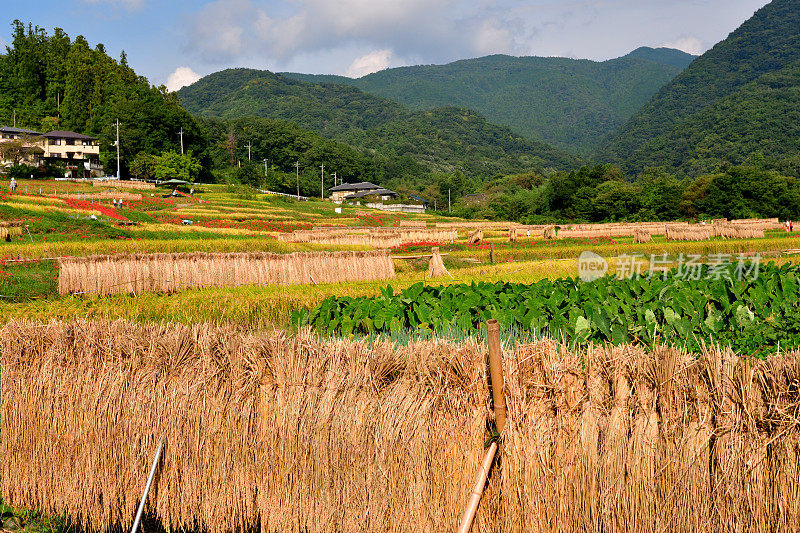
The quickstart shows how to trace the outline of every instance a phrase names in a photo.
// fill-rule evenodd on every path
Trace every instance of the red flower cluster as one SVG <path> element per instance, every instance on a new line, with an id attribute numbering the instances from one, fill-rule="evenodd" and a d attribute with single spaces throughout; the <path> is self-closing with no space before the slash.
<path id="1" fill-rule="evenodd" d="M 362 214 L 364 215 L 357 214 L 356 217 L 360 222 L 360 226 L 375 227 L 381 227 L 385 225 L 386 221 L 380 216 L 369 214 Z"/>
<path id="2" fill-rule="evenodd" d="M 438 246 L 442 246 L 441 243 L 429 241 L 419 241 L 415 242 L 403 243 L 399 246 L 392 249 L 393 251 L 400 252 L 404 253 L 412 251 L 417 251 L 421 248 L 426 248 Z"/>
<path id="3" fill-rule="evenodd" d="M 243 229 L 255 232 L 275 232 L 288 233 L 300 229 L 310 229 L 314 226 L 310 223 L 280 220 L 244 219 L 231 220 L 199 217 L 191 217 L 193 225 L 209 228 L 224 228 Z M 183 219 L 172 216 L 160 215 L 154 215 L 153 218 L 163 223 L 179 225 L 183 224 Z"/>
<path id="4" fill-rule="evenodd" d="M 128 219 L 118 213 L 116 209 L 98 204 L 81 200 L 65 199 L 65 203 L 74 209 L 91 210 L 98 211 L 102 214 L 116 220 L 127 221 Z"/>

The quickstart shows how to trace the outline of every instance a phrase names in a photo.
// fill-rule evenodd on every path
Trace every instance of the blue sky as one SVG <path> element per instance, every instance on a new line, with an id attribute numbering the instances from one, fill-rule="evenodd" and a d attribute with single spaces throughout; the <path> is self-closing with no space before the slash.
<path id="1" fill-rule="evenodd" d="M 211 1 L 163 0 L 0 0 L 6 23 L 0 27 L 0 46 L 10 42 L 10 22 L 16 18 L 51 30 L 60 26 L 73 38 L 81 33 L 92 45 L 103 43 L 114 58 L 124 49 L 132 68 L 155 84 L 167 84 L 172 90 L 219 69 L 241 66 L 274 70 L 359 76 L 387 67 L 445 62 L 495 53 L 518 55 L 559 56 L 603 60 L 623 55 L 640 46 L 668 46 L 699 54 L 721 40 L 768 2 L 764 0 L 391 0 L 218 0 Z"/>

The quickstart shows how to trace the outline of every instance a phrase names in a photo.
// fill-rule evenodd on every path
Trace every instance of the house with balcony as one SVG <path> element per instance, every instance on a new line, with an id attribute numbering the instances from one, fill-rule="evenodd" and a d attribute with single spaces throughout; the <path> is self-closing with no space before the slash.
<path id="1" fill-rule="evenodd" d="M 44 153 L 42 146 L 42 133 L 24 128 L 10 127 L 0 127 L 0 165 L 5 166 L 10 166 L 18 164 L 38 165 L 40 156 Z"/>
<path id="2" fill-rule="evenodd" d="M 0 163 L 5 166 L 23 163 L 35 166 L 58 162 L 66 164 L 66 177 L 76 178 L 88 178 L 102 175 L 103 168 L 99 160 L 100 148 L 96 138 L 69 131 L 53 131 L 44 134 L 28 129 L 12 127 L 0 127 Z"/>
<path id="3" fill-rule="evenodd" d="M 102 175 L 103 168 L 99 160 L 100 148 L 96 138 L 74 132 L 57 130 L 47 133 L 42 136 L 44 140 L 43 145 L 44 152 L 41 158 L 41 162 L 66 162 L 67 177 L 78 178 L 88 178 Z"/>

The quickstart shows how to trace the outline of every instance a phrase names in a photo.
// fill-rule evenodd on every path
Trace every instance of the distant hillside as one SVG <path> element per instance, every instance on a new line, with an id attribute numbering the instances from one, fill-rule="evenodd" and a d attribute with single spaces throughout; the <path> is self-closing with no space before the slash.
<path id="1" fill-rule="evenodd" d="M 443 106 L 453 106 L 473 109 L 487 117 L 489 121 L 507 126 L 527 137 L 578 153 L 590 151 L 605 137 L 616 130 L 660 88 L 688 65 L 695 57 L 677 50 L 642 47 L 623 57 L 603 62 L 562 58 L 520 57 L 497 55 L 459 61 L 448 64 L 405 67 L 388 69 L 355 79 L 340 76 L 285 73 L 286 77 L 313 83 L 331 83 L 351 85 L 369 93 L 396 101 L 414 110 L 421 110 Z"/>
<path id="2" fill-rule="evenodd" d="M 181 89 L 178 94 L 186 109 L 199 116 L 232 119 L 253 116 L 292 121 L 302 127 L 357 148 L 370 155 L 391 174 L 400 176 L 404 173 L 468 171 L 479 176 L 490 177 L 500 173 L 510 173 L 545 167 L 568 168 L 578 164 L 574 156 L 544 144 L 527 140 L 507 128 L 492 124 L 475 112 L 453 108 L 434 109 L 422 112 L 412 112 L 395 102 L 367 94 L 353 87 L 331 84 L 315 84 L 292 80 L 270 72 L 245 69 L 230 69 L 207 76 L 190 86 Z"/>
<path id="3" fill-rule="evenodd" d="M 682 73 L 666 86 L 614 136 L 607 141 L 599 152 L 598 159 L 617 161 L 632 171 L 640 171 L 647 167 L 663 165 L 696 174 L 712 170 L 721 160 L 739 164 L 755 152 L 778 158 L 797 154 L 800 112 L 800 86 L 798 76 L 800 53 L 800 0 L 775 0 L 760 10 L 726 39 L 695 61 Z"/>
<path id="4" fill-rule="evenodd" d="M 249 116 L 257 116 L 292 121 L 303 127 L 331 137 L 341 138 L 354 130 L 365 131 L 407 114 L 407 110 L 397 103 L 365 93 L 352 87 L 341 85 L 316 85 L 286 78 L 268 71 L 238 68 L 220 71 L 204 77 L 196 83 L 179 90 L 178 95 L 185 108 L 195 115 L 231 119 Z"/>

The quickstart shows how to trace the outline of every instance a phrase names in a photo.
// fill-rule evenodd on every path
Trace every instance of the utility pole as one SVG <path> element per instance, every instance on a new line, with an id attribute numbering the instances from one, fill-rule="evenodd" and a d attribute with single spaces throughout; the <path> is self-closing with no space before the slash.
<path id="1" fill-rule="evenodd" d="M 297 195 L 298 201 L 300 196 L 299 181 L 299 161 L 297 161 L 294 166 L 296 167 L 297 188 Z"/>
<path id="2" fill-rule="evenodd" d="M 180 133 L 180 139 L 181 155 L 184 155 L 184 151 L 183 134 L 184 133 L 182 127 L 179 133 Z"/>
<path id="3" fill-rule="evenodd" d="M 451 209 L 451 191 L 452 190 L 448 189 L 448 212 L 452 212 Z"/>
<path id="4" fill-rule="evenodd" d="M 117 119 L 115 124 L 116 126 L 116 141 L 115 143 L 117 151 L 117 175 L 116 177 L 118 181 L 120 178 L 120 151 L 119 128 L 119 120 Z"/>
<path id="5" fill-rule="evenodd" d="M 13 126 L 16 127 L 16 111 L 14 108 L 13 113 Z"/>
<path id="6" fill-rule="evenodd" d="M 320 197 L 322 201 L 324 198 L 324 162 L 321 166 L 321 193 Z"/>
<path id="7" fill-rule="evenodd" d="M 335 171 L 333 174 L 334 183 L 333 186 L 335 187 L 337 184 L 337 174 Z"/>
<path id="8" fill-rule="evenodd" d="M 248 159 L 250 162 L 251 158 L 251 144 L 249 141 L 247 146 L 248 150 Z"/>

